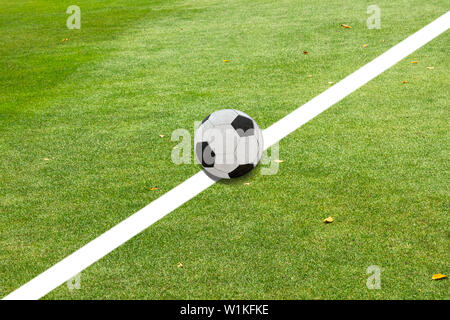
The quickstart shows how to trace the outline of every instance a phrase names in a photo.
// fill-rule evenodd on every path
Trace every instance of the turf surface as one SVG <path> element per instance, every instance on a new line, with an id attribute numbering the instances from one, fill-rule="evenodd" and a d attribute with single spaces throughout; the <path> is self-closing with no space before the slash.
<path id="1" fill-rule="evenodd" d="M 245 111 L 265 128 L 355 70 L 447 11 L 446 1 L 376 1 L 382 10 L 380 31 L 365 28 L 367 1 L 192 1 L 78 1 L 82 14 L 82 30 L 68 30 L 65 24 L 67 3 L 56 1 L 0 1 L 0 45 L 0 275 L 0 297 L 7 294 L 200 170 L 196 165 L 176 165 L 171 162 L 171 150 L 178 143 L 170 140 L 171 131 L 181 127 L 192 131 L 193 123 L 215 110 L 230 107 Z M 51 299 L 217 298 L 332 299 L 450 299 L 448 281 L 430 281 L 433 273 L 449 273 L 449 209 L 448 56 L 448 31 L 280 142 L 280 171 L 274 176 L 259 175 L 260 168 L 248 176 L 231 182 L 219 182 L 83 272 L 80 290 L 69 291 L 65 284 L 44 298 Z M 372 264 L 382 267 L 381 290 L 366 289 L 366 268 Z M 321 220 L 331 215 L 336 220 L 325 226 Z M 340 27 L 341 23 L 353 26 L 350 30 Z"/>

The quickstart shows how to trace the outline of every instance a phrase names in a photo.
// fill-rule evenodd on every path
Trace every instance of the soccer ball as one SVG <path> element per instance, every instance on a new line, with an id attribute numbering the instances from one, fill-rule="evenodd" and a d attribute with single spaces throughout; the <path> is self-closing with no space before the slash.
<path id="1" fill-rule="evenodd" d="M 263 151 L 263 139 L 262 132 L 255 121 L 249 116 L 243 112 L 232 109 L 224 109 L 215 112 L 206 117 L 197 129 L 194 138 L 196 158 L 207 173 L 215 177 L 228 179 L 241 176 L 252 170 L 258 163 L 261 158 Z"/>

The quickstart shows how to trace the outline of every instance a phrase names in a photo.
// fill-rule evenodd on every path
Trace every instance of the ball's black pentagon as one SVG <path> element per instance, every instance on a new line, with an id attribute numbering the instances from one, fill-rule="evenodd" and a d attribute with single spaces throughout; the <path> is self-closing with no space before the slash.
<path id="1" fill-rule="evenodd" d="M 239 115 L 232 121 L 231 125 L 236 131 L 239 135 L 240 137 L 244 137 L 253 135 L 254 133 L 254 125 L 252 119 L 245 117 L 241 115 Z"/>
<path id="2" fill-rule="evenodd" d="M 209 145 L 208 142 L 198 142 L 196 146 L 195 150 L 197 157 L 197 159 L 201 162 L 202 166 L 206 168 L 215 166 L 214 165 L 215 159 L 215 154 L 214 152 Z"/>
<path id="3" fill-rule="evenodd" d="M 201 123 L 202 124 L 206 122 L 209 118 L 211 115 L 211 114 L 206 117 L 206 119 L 205 117 Z"/>
<path id="4" fill-rule="evenodd" d="M 242 176 L 251 171 L 254 167 L 254 165 L 252 164 L 242 164 L 244 165 L 240 165 L 235 169 L 229 173 L 229 177 L 232 178 L 234 178 Z"/>

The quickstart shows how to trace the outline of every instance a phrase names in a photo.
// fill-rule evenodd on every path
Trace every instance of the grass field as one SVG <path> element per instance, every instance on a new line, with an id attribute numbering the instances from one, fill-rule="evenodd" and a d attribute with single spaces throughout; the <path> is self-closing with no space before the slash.
<path id="1" fill-rule="evenodd" d="M 245 111 L 264 129 L 354 71 L 449 10 L 445 0 L 375 1 L 381 9 L 381 30 L 366 28 L 368 1 L 241 0 L 119 1 L 76 1 L 81 10 L 81 30 L 67 30 L 65 9 L 74 2 L 60 1 L 0 1 L 0 272 L 0 297 L 8 294 L 200 170 L 197 165 L 174 165 L 171 160 L 171 132 L 179 127 L 193 130 L 193 123 L 220 108 L 234 108 Z M 448 31 L 419 50 L 280 142 L 280 171 L 273 176 L 259 175 L 260 167 L 247 176 L 233 181 L 219 182 L 84 271 L 81 277 L 81 289 L 70 291 L 65 284 L 47 295 L 45 299 L 257 299 L 450 299 L 449 281 L 431 281 L 433 273 L 450 273 L 449 162 L 449 35 Z M 382 267 L 381 290 L 366 289 L 366 268 L 372 264 Z M 336 219 L 331 225 L 321 223 L 328 215 Z"/>

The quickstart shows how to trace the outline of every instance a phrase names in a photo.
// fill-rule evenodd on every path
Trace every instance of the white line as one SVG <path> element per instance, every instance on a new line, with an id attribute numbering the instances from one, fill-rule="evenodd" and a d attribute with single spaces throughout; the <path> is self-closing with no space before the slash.
<path id="1" fill-rule="evenodd" d="M 201 171 L 106 232 L 2 299 L 12 300 L 25 299 L 39 299 L 101 258 L 198 194 L 216 182 Z M 375 59 L 310 101 L 277 122 L 264 131 L 265 148 L 269 147 L 351 93 L 448 29 L 450 22 L 450 11 L 434 21 Z"/>

